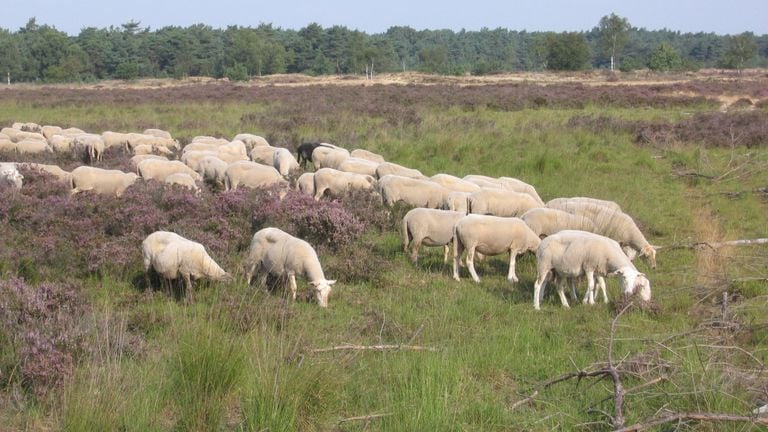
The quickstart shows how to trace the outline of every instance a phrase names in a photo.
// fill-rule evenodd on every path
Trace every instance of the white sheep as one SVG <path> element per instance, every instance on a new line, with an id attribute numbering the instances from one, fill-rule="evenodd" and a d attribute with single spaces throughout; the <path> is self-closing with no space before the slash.
<path id="1" fill-rule="evenodd" d="M 618 203 L 612 201 L 586 197 L 572 197 L 568 198 L 556 198 L 551 200 L 546 203 L 546 207 L 563 210 L 570 205 L 581 203 L 600 205 L 615 211 L 623 211 Z"/>
<path id="2" fill-rule="evenodd" d="M 138 175 L 138 165 L 143 161 L 149 159 L 161 160 L 168 161 L 168 157 L 158 155 L 150 154 L 145 155 L 135 155 L 130 158 L 130 165 L 132 169 L 136 170 Z"/>
<path id="3" fill-rule="evenodd" d="M 156 148 L 162 147 L 167 149 L 180 150 L 180 143 L 175 139 L 159 137 L 151 135 L 139 134 L 129 134 L 129 141 L 130 149 L 134 149 L 140 145 L 147 145 Z"/>
<path id="4" fill-rule="evenodd" d="M 403 217 L 402 224 L 403 250 L 407 253 L 409 244 L 411 245 L 411 260 L 415 265 L 418 260 L 418 256 L 421 245 L 432 247 L 444 246 L 444 263 L 448 262 L 449 252 L 449 245 L 453 237 L 453 228 L 457 221 L 466 215 L 456 211 L 421 208 L 416 208 L 411 210 Z"/>
<path id="5" fill-rule="evenodd" d="M 327 191 L 336 196 L 341 196 L 355 190 L 369 190 L 374 191 L 376 186 L 376 181 L 372 176 L 360 174 L 343 172 L 330 168 L 321 168 L 316 171 L 313 177 L 315 190 L 314 197 L 316 201 L 322 198 Z"/>
<path id="6" fill-rule="evenodd" d="M 0 152 L 11 153 L 15 153 L 17 149 L 17 147 L 16 143 L 15 143 L 9 139 L 0 137 Z"/>
<path id="7" fill-rule="evenodd" d="M 527 211 L 519 217 L 539 236 L 548 236 L 563 230 L 577 230 L 594 232 L 596 228 L 593 222 L 588 218 L 581 215 L 572 214 L 561 210 L 543 207 L 545 208 L 534 208 Z"/>
<path id="8" fill-rule="evenodd" d="M 277 185 L 287 187 L 288 183 L 280 174 L 277 170 L 272 167 L 248 161 L 241 161 L 230 164 L 225 171 L 225 190 L 236 190 L 239 185 L 241 185 L 252 188 L 262 188 Z"/>
<path id="9" fill-rule="evenodd" d="M 23 176 L 18 170 L 18 164 L 11 162 L 0 162 L 0 186 L 10 187 L 16 189 L 21 189 L 23 184 Z"/>
<path id="10" fill-rule="evenodd" d="M 60 153 L 71 153 L 73 150 L 73 145 L 75 136 L 70 135 L 66 135 L 56 134 L 48 139 L 48 143 L 55 152 Z"/>
<path id="11" fill-rule="evenodd" d="M 350 153 L 350 157 L 355 158 L 364 159 L 376 163 L 377 165 L 385 162 L 385 158 L 378 154 L 362 149 L 355 149 Z"/>
<path id="12" fill-rule="evenodd" d="M 468 198 L 471 193 L 467 192 L 462 192 L 452 191 L 447 194 L 441 207 L 441 208 L 445 210 L 449 210 L 461 212 L 464 214 L 470 213 L 468 212 L 469 207 Z"/>
<path id="13" fill-rule="evenodd" d="M 47 142 L 47 139 L 42 134 L 35 132 L 20 131 L 16 131 L 13 135 L 8 135 L 11 140 L 18 143 L 25 140 L 32 140 L 36 141 Z"/>
<path id="14" fill-rule="evenodd" d="M 490 215 L 505 217 L 518 217 L 530 209 L 542 207 L 543 206 L 528 194 L 502 189 L 486 188 L 470 194 L 467 199 L 470 213 Z"/>
<path id="15" fill-rule="evenodd" d="M 202 169 L 200 165 L 200 161 L 204 158 L 209 156 L 218 157 L 218 151 L 212 151 L 194 150 L 192 151 L 185 152 L 180 156 L 180 161 L 185 164 L 195 172 L 202 173 Z"/>
<path id="16" fill-rule="evenodd" d="M 137 170 L 141 177 L 146 180 L 150 180 L 153 179 L 161 182 L 168 176 L 175 173 L 185 173 L 191 176 L 196 181 L 202 180 L 202 177 L 196 172 L 180 161 L 169 161 L 157 159 L 145 159 L 138 164 Z"/>
<path id="17" fill-rule="evenodd" d="M 71 171 L 71 177 L 72 195 L 84 191 L 93 191 L 99 194 L 107 194 L 119 196 L 138 179 L 138 175 L 134 173 L 127 173 L 117 170 L 108 170 L 87 166 L 81 166 Z"/>
<path id="18" fill-rule="evenodd" d="M 199 161 L 199 165 L 200 171 L 204 179 L 221 186 L 224 186 L 225 176 L 228 165 L 227 163 L 215 156 L 209 156 L 202 157 Z"/>
<path id="19" fill-rule="evenodd" d="M 201 143 L 219 145 L 225 145 L 231 142 L 223 138 L 219 138 L 210 136 L 195 136 L 189 143 Z"/>
<path id="20" fill-rule="evenodd" d="M 62 128 L 58 126 L 46 125 L 42 126 L 40 132 L 46 139 L 50 140 L 51 137 L 62 132 Z"/>
<path id="21" fill-rule="evenodd" d="M 441 208 L 446 197 L 451 192 L 442 186 L 428 180 L 423 180 L 393 175 L 387 175 L 379 179 L 378 188 L 382 198 L 382 202 L 386 205 L 391 206 L 399 202 L 415 207 L 432 208 Z"/>
<path id="22" fill-rule="evenodd" d="M 555 274 L 558 278 L 558 294 L 564 307 L 569 307 L 564 292 L 565 281 L 572 284 L 576 277 L 586 276 L 588 287 L 585 302 L 594 304 L 594 292 L 595 276 L 619 276 L 622 293 L 631 294 L 638 290 L 642 299 L 647 302 L 651 297 L 651 286 L 645 275 L 639 272 L 623 252 L 618 242 L 600 235 L 583 231 L 565 230 L 549 236 L 542 241 L 537 252 L 537 279 L 534 285 L 534 309 L 540 309 L 540 303 L 546 284 Z"/>
<path id="23" fill-rule="evenodd" d="M 163 181 L 165 184 L 172 185 L 178 185 L 188 189 L 196 194 L 200 194 L 201 190 L 192 177 L 185 173 L 175 173 L 166 177 Z"/>
<path id="24" fill-rule="evenodd" d="M 187 294 L 187 301 L 193 301 L 193 292 L 192 279 L 199 279 L 205 277 L 215 281 L 228 282 L 233 278 L 219 266 L 208 254 L 202 244 L 189 240 L 171 232 L 163 231 L 157 231 L 146 237 L 142 244 L 142 254 L 144 267 L 149 287 L 149 271 L 153 270 L 166 280 L 173 280 L 181 276 L 184 281 Z"/>
<path id="25" fill-rule="evenodd" d="M 501 183 L 503 188 L 517 192 L 530 194 L 541 206 L 544 206 L 544 201 L 540 197 L 535 188 L 531 185 L 518 179 L 510 177 L 502 177 L 497 178 Z"/>
<path id="26" fill-rule="evenodd" d="M 459 266 L 462 253 L 467 249 L 466 264 L 474 282 L 481 282 L 474 268 L 474 256 L 477 251 L 486 256 L 491 256 L 509 252 L 510 256 L 509 267 L 507 278 L 512 283 L 518 282 L 515 267 L 517 255 L 528 251 L 535 252 L 539 246 L 541 240 L 521 219 L 512 217 L 501 217 L 472 214 L 459 219 L 455 225 L 453 237 L 454 247 L 453 278 L 459 280 Z"/>
<path id="27" fill-rule="evenodd" d="M 415 169 L 408 168 L 395 163 L 389 162 L 382 162 L 376 169 L 376 177 L 380 179 L 387 175 L 394 175 L 411 178 L 418 179 L 428 179 L 419 170 Z"/>
<path id="28" fill-rule="evenodd" d="M 30 169 L 43 171 L 55 177 L 59 181 L 68 185 L 71 185 L 71 173 L 62 169 L 58 165 L 53 165 L 34 163 L 24 164 Z"/>
<path id="29" fill-rule="evenodd" d="M 59 134 L 67 136 L 73 136 L 85 133 L 86 132 L 81 129 L 73 127 L 69 127 L 71 128 L 62 129 L 62 130 Z"/>
<path id="30" fill-rule="evenodd" d="M 154 128 L 152 128 L 144 130 L 143 134 L 168 139 L 172 139 L 172 135 L 168 132 L 163 130 Z"/>
<path id="31" fill-rule="evenodd" d="M 250 155 L 250 159 L 254 162 L 270 166 L 274 166 L 274 154 L 280 147 L 262 146 L 257 146 L 252 149 Z"/>
<path id="32" fill-rule="evenodd" d="M 296 159 L 288 149 L 282 148 L 277 148 L 273 155 L 273 166 L 282 176 L 287 176 L 294 172 L 298 171 L 300 168 Z"/>
<path id="33" fill-rule="evenodd" d="M 101 135 L 91 134 L 85 133 L 87 134 L 81 134 L 74 136 L 72 146 L 77 158 L 86 157 L 89 163 L 93 163 L 102 160 L 102 155 L 106 148 Z"/>
<path id="34" fill-rule="evenodd" d="M 247 133 L 242 133 L 237 135 L 233 139 L 233 141 L 238 140 L 244 142 L 248 149 L 249 150 L 259 146 L 270 146 L 267 140 L 261 136 L 253 134 Z"/>
<path id="35" fill-rule="evenodd" d="M 24 139 L 16 142 L 16 151 L 21 154 L 31 154 L 50 153 L 53 151 L 44 139 L 43 140 L 33 139 Z"/>
<path id="36" fill-rule="evenodd" d="M 368 175 L 375 177 L 377 168 L 379 163 L 370 161 L 370 160 L 354 157 L 348 157 L 339 164 L 337 169 L 340 171 Z"/>
<path id="37" fill-rule="evenodd" d="M 322 168 L 328 168 L 337 169 L 342 162 L 350 157 L 350 153 L 345 149 L 327 144 L 323 143 L 323 145 L 314 149 L 312 153 L 312 162 L 316 170 Z"/>
<path id="38" fill-rule="evenodd" d="M 464 180 L 452 175 L 440 173 L 441 174 L 436 174 L 428 179 L 433 182 L 438 184 L 452 191 L 463 192 L 475 192 L 481 189 L 479 186 L 471 182 Z"/>
<path id="39" fill-rule="evenodd" d="M 315 191 L 314 186 L 314 173 L 304 173 L 300 176 L 299 176 L 296 182 L 296 187 L 298 191 L 307 195 L 314 196 Z"/>
<path id="40" fill-rule="evenodd" d="M 129 137 L 127 133 L 122 133 L 110 131 L 106 131 L 101 134 L 104 144 L 106 148 L 118 147 L 127 148 L 128 146 Z"/>
<path id="41" fill-rule="evenodd" d="M 268 274 L 275 276 L 288 276 L 293 301 L 296 299 L 297 286 L 296 279 L 297 275 L 305 277 L 314 290 L 316 299 L 320 307 L 328 307 L 328 298 L 336 281 L 326 279 L 321 265 L 314 249 L 305 241 L 292 236 L 276 228 L 266 228 L 254 233 L 246 260 L 246 276 L 249 285 L 255 272 L 262 273 L 262 284 Z"/>

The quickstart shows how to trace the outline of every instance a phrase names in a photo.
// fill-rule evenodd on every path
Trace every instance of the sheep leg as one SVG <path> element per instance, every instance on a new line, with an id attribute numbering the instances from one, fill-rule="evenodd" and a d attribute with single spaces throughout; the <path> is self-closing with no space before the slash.
<path id="1" fill-rule="evenodd" d="M 294 301 L 296 300 L 297 292 L 297 284 L 296 279 L 294 274 L 290 274 L 289 276 L 289 280 L 292 297 L 293 302 Z"/>
<path id="2" fill-rule="evenodd" d="M 558 281 L 557 286 L 557 292 L 562 304 L 564 308 L 569 308 L 569 305 L 564 291 L 565 289 L 566 279 L 568 278 L 564 278 L 560 277 Z"/>
<path id="3" fill-rule="evenodd" d="M 543 296 L 543 293 L 546 286 L 547 282 L 551 277 L 551 273 L 548 271 L 543 275 L 540 274 L 534 284 L 534 306 L 535 310 L 540 310 L 540 303 Z"/>
<path id="4" fill-rule="evenodd" d="M 450 248 L 448 244 L 447 244 L 445 245 L 444 246 L 444 262 L 442 263 L 446 264 L 448 261 L 449 256 Z"/>
<path id="5" fill-rule="evenodd" d="M 599 288 L 599 289 L 602 293 L 602 298 L 603 296 L 604 303 L 608 304 L 608 299 L 606 289 L 606 285 L 605 280 L 603 276 L 597 276 L 597 280 Z"/>
<path id="6" fill-rule="evenodd" d="M 474 265 L 474 261 L 475 247 L 470 247 L 467 251 L 467 256 L 466 258 L 467 266 L 472 278 L 476 283 L 480 283 L 480 279 L 477 274 Z"/>
<path id="7" fill-rule="evenodd" d="M 190 274 L 187 273 L 183 274 L 183 275 L 186 291 L 186 302 L 188 303 L 192 303 L 194 299 L 194 294 L 191 279 Z"/>
<path id="8" fill-rule="evenodd" d="M 256 263 L 252 263 L 252 264 L 246 266 L 246 273 L 247 285 L 249 285 L 250 286 L 252 279 L 254 271 L 255 271 Z"/>
<path id="9" fill-rule="evenodd" d="M 575 287 L 575 278 L 570 277 L 566 279 L 571 292 L 571 298 L 574 302 L 578 301 L 578 298 Z"/>
<path id="10" fill-rule="evenodd" d="M 454 249 L 453 254 L 454 252 L 453 269 L 453 279 L 457 281 L 461 280 L 460 279 L 459 274 L 459 265 L 463 251 L 464 247 L 460 240 L 454 231 L 453 243 L 454 241 Z"/>
<path id="11" fill-rule="evenodd" d="M 418 254 L 421 244 L 421 240 L 418 240 L 414 239 L 413 241 L 411 253 L 411 257 L 412 264 L 416 265 L 418 261 Z"/>
<path id="12" fill-rule="evenodd" d="M 515 250 L 511 250 L 510 253 L 510 258 L 509 269 L 507 278 L 511 283 L 515 283 L 518 282 L 518 278 L 517 278 L 515 270 L 517 251 Z"/>
<path id="13" fill-rule="evenodd" d="M 583 300 L 583 303 L 587 304 L 594 305 L 594 288 L 595 284 L 594 279 L 595 279 L 594 272 L 588 270 L 586 273 L 587 282 L 588 286 L 587 291 Z"/>

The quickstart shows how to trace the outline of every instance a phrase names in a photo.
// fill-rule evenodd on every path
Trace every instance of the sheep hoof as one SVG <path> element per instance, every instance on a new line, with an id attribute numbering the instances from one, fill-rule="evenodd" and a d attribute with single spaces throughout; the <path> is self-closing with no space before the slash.
<path id="1" fill-rule="evenodd" d="M 514 277 L 511 277 L 507 278 L 509 282 L 514 284 L 515 283 L 519 282 L 518 278 Z"/>

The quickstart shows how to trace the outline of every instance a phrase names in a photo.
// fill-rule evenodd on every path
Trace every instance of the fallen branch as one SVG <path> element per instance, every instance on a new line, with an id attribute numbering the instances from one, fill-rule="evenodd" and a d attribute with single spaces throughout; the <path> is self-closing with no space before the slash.
<path id="1" fill-rule="evenodd" d="M 747 246 L 764 244 L 768 244 L 768 238 L 759 238 L 755 239 L 745 239 L 717 242 L 698 242 L 687 244 L 682 244 L 657 247 L 657 250 L 691 249 L 695 249 L 705 247 L 712 249 L 717 249 L 730 246 Z"/>
<path id="2" fill-rule="evenodd" d="M 730 280 L 731 283 L 736 282 L 768 282 L 768 277 L 745 277 L 743 278 L 735 278 Z"/>
<path id="3" fill-rule="evenodd" d="M 347 422 L 358 421 L 368 421 L 370 420 L 388 416 L 392 415 L 392 413 L 381 413 L 379 414 L 373 414 L 361 416 L 352 417 L 343 419 L 340 419 L 338 422 L 339 424 Z"/>
<path id="4" fill-rule="evenodd" d="M 737 422 L 750 423 L 760 425 L 768 425 L 768 417 L 758 417 L 716 413 L 705 413 L 694 412 L 690 413 L 677 413 L 654 418 L 629 426 L 618 429 L 614 432 L 634 432 L 643 430 L 663 424 L 683 420 L 707 421 L 712 422 Z"/>
<path id="5" fill-rule="evenodd" d="M 319 353 L 336 351 L 355 350 L 368 350 L 375 351 L 398 350 L 428 351 L 433 352 L 437 351 L 437 349 L 433 347 L 420 346 L 414 345 L 341 345 L 325 348 L 318 348 L 306 350 L 310 353 Z"/>

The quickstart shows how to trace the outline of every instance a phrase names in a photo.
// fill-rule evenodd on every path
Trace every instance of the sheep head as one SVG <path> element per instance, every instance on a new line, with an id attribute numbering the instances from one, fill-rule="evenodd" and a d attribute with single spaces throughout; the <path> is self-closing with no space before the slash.
<path id="1" fill-rule="evenodd" d="M 310 286 L 311 284 L 315 290 L 315 293 L 318 304 L 321 307 L 327 307 L 328 303 L 328 298 L 332 290 L 331 285 L 335 284 L 337 280 L 327 280 L 323 280 L 310 282 Z"/>
<path id="2" fill-rule="evenodd" d="M 646 256 L 652 269 L 656 269 L 656 252 L 655 248 L 651 245 L 650 244 L 645 246 L 642 250 L 642 255 Z"/>
<path id="3" fill-rule="evenodd" d="M 639 272 L 635 269 L 630 267 L 622 267 L 614 273 L 619 276 L 622 293 L 630 295 L 638 291 L 642 300 L 648 302 L 651 298 L 651 288 L 650 283 L 645 274 Z"/>

